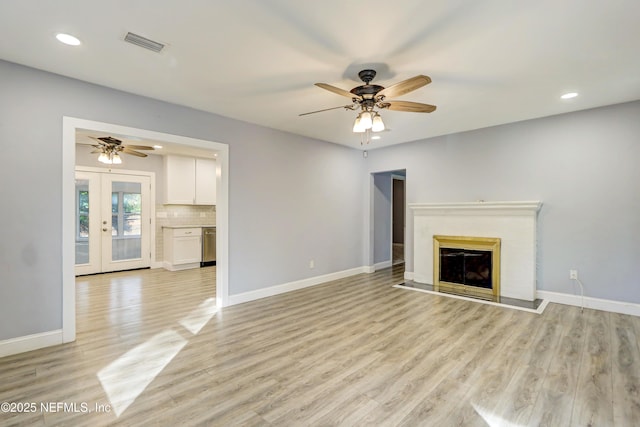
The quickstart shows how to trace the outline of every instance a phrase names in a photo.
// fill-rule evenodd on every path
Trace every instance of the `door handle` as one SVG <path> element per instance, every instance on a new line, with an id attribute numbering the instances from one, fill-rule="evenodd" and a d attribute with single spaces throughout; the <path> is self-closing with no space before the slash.
<path id="1" fill-rule="evenodd" d="M 108 229 L 107 228 L 103 228 L 102 231 L 106 232 Z"/>

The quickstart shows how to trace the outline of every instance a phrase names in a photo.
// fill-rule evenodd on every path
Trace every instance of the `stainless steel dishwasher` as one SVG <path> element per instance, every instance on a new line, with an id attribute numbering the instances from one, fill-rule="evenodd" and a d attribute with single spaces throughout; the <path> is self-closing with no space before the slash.
<path id="1" fill-rule="evenodd" d="M 200 263 L 201 267 L 207 266 L 216 265 L 216 227 L 202 227 L 202 259 Z"/>

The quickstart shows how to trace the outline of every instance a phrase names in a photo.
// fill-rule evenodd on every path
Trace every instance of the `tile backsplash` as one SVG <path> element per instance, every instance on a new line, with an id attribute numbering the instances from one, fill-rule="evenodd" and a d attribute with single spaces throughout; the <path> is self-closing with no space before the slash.
<path id="1" fill-rule="evenodd" d="M 163 226 L 194 225 L 194 226 L 209 225 L 216 225 L 216 213 L 215 206 L 178 205 L 156 205 L 156 240 L 155 244 L 156 252 L 156 261 L 162 262 L 163 258 Z"/>

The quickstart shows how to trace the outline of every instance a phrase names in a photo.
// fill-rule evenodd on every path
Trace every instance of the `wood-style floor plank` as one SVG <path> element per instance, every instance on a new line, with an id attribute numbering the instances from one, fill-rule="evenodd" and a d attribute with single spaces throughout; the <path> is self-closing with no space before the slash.
<path id="1" fill-rule="evenodd" d="M 571 420 L 571 426 L 587 426 L 614 425 L 613 420 L 614 405 L 612 389 L 613 385 L 612 378 L 612 367 L 613 349 L 611 345 L 611 338 L 610 313 L 591 310 L 585 310 L 584 314 L 586 319 L 587 328 L 586 335 L 586 347 L 580 365 L 580 371 Z M 619 402 L 618 405 L 624 405 L 626 402 Z"/>
<path id="2" fill-rule="evenodd" d="M 622 403 L 613 407 L 614 423 L 620 425 L 640 426 L 640 389 L 638 385 L 640 381 L 640 350 L 638 337 L 634 329 L 632 316 L 617 315 L 612 317 L 611 325 L 613 368 L 612 372 L 613 380 L 613 401 Z"/>
<path id="3" fill-rule="evenodd" d="M 112 408 L 110 412 L 38 411 L 27 413 L 0 413 L 0 425 L 138 426 L 143 425 L 270 426 L 428 426 L 567 425 L 640 426 L 640 318 L 552 304 L 541 315 L 429 294 L 418 293 L 391 287 L 403 281 L 403 265 L 374 273 L 358 275 L 320 285 L 219 310 L 212 305 L 215 294 L 215 267 L 175 272 L 150 269 L 77 278 L 77 342 L 0 359 L 0 402 L 60 402 Z"/>

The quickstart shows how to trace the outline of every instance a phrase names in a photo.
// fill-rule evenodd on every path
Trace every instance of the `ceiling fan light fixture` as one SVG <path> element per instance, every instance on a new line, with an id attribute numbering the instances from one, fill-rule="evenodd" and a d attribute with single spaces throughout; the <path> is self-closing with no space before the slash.
<path id="1" fill-rule="evenodd" d="M 361 116 L 359 113 L 354 123 L 353 130 L 354 133 L 360 133 L 365 132 L 366 129 L 365 128 L 362 123 Z"/>
<path id="2" fill-rule="evenodd" d="M 108 154 L 104 152 L 101 152 L 98 157 L 98 161 L 104 164 L 112 164 L 112 160 Z"/>
<path id="3" fill-rule="evenodd" d="M 372 115 L 369 111 L 365 111 L 360 114 L 360 122 L 362 126 L 365 130 L 367 129 L 371 129 L 373 123 L 372 119 Z"/>
<path id="4" fill-rule="evenodd" d="M 122 164 L 122 160 L 118 153 L 114 153 L 111 160 L 113 164 Z"/>
<path id="5" fill-rule="evenodd" d="M 374 117 L 373 117 L 371 130 L 374 132 L 378 132 L 383 131 L 385 130 L 385 126 L 383 121 L 381 117 L 378 113 L 375 113 Z"/>

